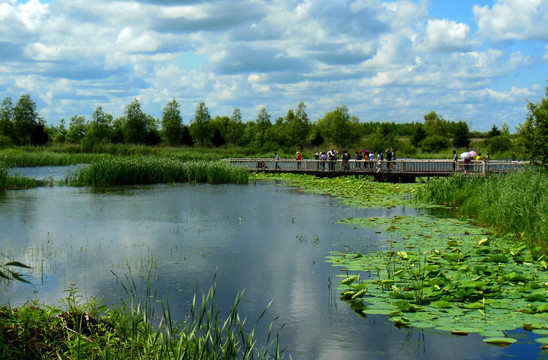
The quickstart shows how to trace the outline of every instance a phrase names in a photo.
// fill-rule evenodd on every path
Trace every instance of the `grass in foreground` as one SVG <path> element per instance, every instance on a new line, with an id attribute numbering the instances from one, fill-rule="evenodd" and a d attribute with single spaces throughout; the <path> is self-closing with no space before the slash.
<path id="1" fill-rule="evenodd" d="M 33 302 L 19 308 L 0 307 L 0 358 L 5 359 L 177 359 L 281 359 L 283 351 L 279 349 L 277 335 L 271 338 L 272 322 L 264 347 L 258 346 L 253 327 L 249 333 L 244 331 L 245 319 L 241 319 L 237 308 L 243 293 L 238 295 L 233 306 L 223 319 L 220 315 L 220 310 L 214 307 L 215 285 L 207 293 L 201 295 L 201 305 L 197 306 L 197 295 L 195 297 L 187 319 L 180 325 L 171 319 L 169 302 L 161 302 L 162 316 L 155 314 L 152 305 L 158 302 L 147 295 L 145 302 L 137 301 L 132 290 L 132 297 L 119 308 L 110 308 L 94 297 L 84 303 L 75 288 L 67 289 L 67 296 L 64 300 L 64 309 L 42 305 Z M 267 311 L 267 307 L 257 322 Z"/>

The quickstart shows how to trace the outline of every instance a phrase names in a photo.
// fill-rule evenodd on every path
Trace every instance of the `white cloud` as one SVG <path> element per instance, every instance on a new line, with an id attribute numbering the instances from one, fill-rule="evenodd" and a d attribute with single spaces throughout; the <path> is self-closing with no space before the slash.
<path id="1" fill-rule="evenodd" d="M 419 49 L 425 51 L 447 51 L 466 50 L 469 46 L 467 42 L 467 38 L 470 28 L 467 24 L 459 23 L 450 20 L 442 19 L 432 19 L 428 21 L 424 38 L 423 43 L 419 45 Z"/>
<path id="2" fill-rule="evenodd" d="M 235 106 L 241 109 L 245 119 L 253 119 L 262 105 L 274 116 L 283 115 L 301 101 L 306 101 L 311 119 L 318 118 L 342 104 L 347 104 L 351 112 L 366 121 L 396 121 L 419 120 L 431 109 L 457 117 L 491 117 L 493 103 L 500 109 L 529 90 L 531 101 L 542 95 L 546 79 L 528 74 L 528 68 L 546 69 L 548 48 L 544 24 L 548 23 L 546 1 L 533 0 L 518 4 L 517 0 L 499 0 L 491 7 L 473 7 L 479 30 L 460 19 L 430 17 L 427 0 L 339 0 L 333 1 L 313 0 L 274 2 L 263 0 L 227 0 L 188 2 L 170 5 L 160 1 L 53 0 L 46 5 L 37 1 L 0 0 L 0 98 L 30 92 L 49 124 L 75 114 L 90 114 L 99 104 L 116 116 L 133 97 L 141 96 L 144 110 L 160 117 L 162 107 L 174 97 L 181 103 L 185 118 L 191 118 L 197 102 L 205 101 L 213 115 L 229 115 Z M 522 46 L 521 38 L 543 42 L 541 46 Z M 518 101 L 507 111 L 519 120 L 526 114 L 515 111 Z M 520 78 L 520 84 L 505 83 L 514 78 Z"/>
<path id="3" fill-rule="evenodd" d="M 499 0 L 491 7 L 474 5 L 473 10 L 480 33 L 489 38 L 496 40 L 519 39 L 531 39 L 544 41 L 548 41 L 548 33 L 546 30 L 546 24 L 548 24 L 548 1 L 544 0 Z"/>

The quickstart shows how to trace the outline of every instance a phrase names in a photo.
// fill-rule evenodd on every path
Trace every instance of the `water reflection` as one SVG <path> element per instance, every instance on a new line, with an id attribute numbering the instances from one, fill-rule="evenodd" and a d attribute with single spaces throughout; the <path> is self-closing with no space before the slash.
<path id="1" fill-rule="evenodd" d="M 169 296 L 174 318 L 181 320 L 189 313 L 188 303 L 196 289 L 207 291 L 216 272 L 218 306 L 229 310 L 237 293 L 245 289 L 240 309 L 251 325 L 272 299 L 273 304 L 257 333 L 265 335 L 270 318 L 279 315 L 278 326 L 286 324 L 280 333 L 281 342 L 295 359 L 353 359 L 382 357 L 396 359 L 418 358 L 423 359 L 498 359 L 507 355 L 509 350 L 483 344 L 479 336 L 456 337 L 429 330 L 397 329 L 383 316 L 359 317 L 346 302 L 339 301 L 337 287 L 341 272 L 323 260 L 332 251 L 346 248 L 371 252 L 387 240 L 373 229 L 359 229 L 333 223 L 341 218 L 404 215 L 416 214 L 414 209 L 355 209 L 342 207 L 332 198 L 299 192 L 295 189 L 268 183 L 245 186 L 231 185 L 161 185 L 102 189 L 55 187 L 6 192 L 0 196 L 0 223 L 2 246 L 9 256 L 34 266 L 32 285 L 15 283 L 5 291 L 0 292 L 0 303 L 22 304 L 29 298 L 37 298 L 46 303 L 58 303 L 72 283 L 86 296 L 103 296 L 107 302 L 115 304 L 125 294 L 110 270 L 122 277 L 129 272 L 144 296 L 147 281 L 151 281 L 159 297 Z"/>

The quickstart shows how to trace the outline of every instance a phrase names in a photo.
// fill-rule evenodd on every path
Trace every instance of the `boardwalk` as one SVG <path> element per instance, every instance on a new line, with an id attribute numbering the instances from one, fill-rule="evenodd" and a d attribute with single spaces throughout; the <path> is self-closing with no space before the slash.
<path id="1" fill-rule="evenodd" d="M 277 162 L 273 159 L 251 158 L 231 158 L 222 160 L 236 166 L 243 166 L 252 171 L 271 173 L 294 173 L 307 174 L 324 177 L 333 177 L 349 175 L 362 176 L 368 175 L 382 181 L 414 182 L 418 179 L 424 181 L 431 177 L 443 177 L 452 175 L 456 173 L 465 173 L 469 175 L 484 176 L 495 173 L 505 173 L 510 171 L 523 169 L 525 162 L 507 161 L 472 162 L 467 169 L 461 160 L 456 165 L 450 160 L 413 160 L 407 159 L 401 160 L 376 162 L 351 160 L 345 163 L 341 160 L 333 161 L 303 160 L 281 160 Z"/>

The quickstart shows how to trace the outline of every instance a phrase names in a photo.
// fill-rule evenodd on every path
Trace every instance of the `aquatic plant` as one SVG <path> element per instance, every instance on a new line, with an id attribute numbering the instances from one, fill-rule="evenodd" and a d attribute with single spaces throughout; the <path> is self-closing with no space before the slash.
<path id="1" fill-rule="evenodd" d="M 235 167 L 231 167 L 221 162 L 182 162 L 178 160 L 148 156 L 133 156 L 126 158 L 110 158 L 102 160 L 76 170 L 66 181 L 72 185 L 89 186 L 128 185 L 185 182 L 209 183 L 213 184 L 224 183 L 247 184 L 250 175 L 246 169 Z"/>
<path id="2" fill-rule="evenodd" d="M 223 318 L 220 314 L 220 310 L 214 306 L 215 284 L 206 295 L 202 294 L 200 306 L 195 295 L 189 315 L 182 325 L 172 320 L 168 302 L 160 299 L 147 288 L 144 301 L 139 300 L 134 283 L 127 278 L 132 284 L 124 283 L 129 295 L 121 307 L 107 307 L 100 298 L 84 299 L 75 287 L 67 289 L 63 307 L 44 306 L 35 301 L 18 308 L 0 307 L 0 358 L 5 359 L 125 359 L 258 359 L 283 359 L 283 350 L 279 349 L 278 336 L 272 334 L 273 323 L 277 319 L 272 320 L 264 347 L 259 345 L 253 327 L 249 332 L 244 329 L 246 320 L 241 318 L 237 307 L 244 293 L 237 294 L 234 305 Z M 162 311 L 159 315 L 153 308 L 160 303 Z M 257 322 L 264 316 L 268 309 L 269 304 L 260 316 Z"/>
<path id="3" fill-rule="evenodd" d="M 544 328 L 548 321 L 547 289 L 548 279 L 548 264 L 545 259 L 530 251 L 526 245 L 516 241 L 512 236 L 498 237 L 491 230 L 474 226 L 467 220 L 437 218 L 424 216 L 365 219 L 355 218 L 342 219 L 341 223 L 359 227 L 378 228 L 399 239 L 391 241 L 383 251 L 362 254 L 340 253 L 329 256 L 326 260 L 336 266 L 341 266 L 356 277 L 362 274 L 369 274 L 366 281 L 349 285 L 356 288 L 348 289 L 347 277 L 343 277 L 340 283 L 341 298 L 352 302 L 361 301 L 362 307 L 352 306 L 365 314 L 388 314 L 397 326 L 432 327 L 441 330 L 465 333 L 478 332 L 493 343 L 501 343 L 506 331 L 521 327 L 530 330 Z M 365 293 L 358 300 L 351 297 L 364 289 Z M 390 267 L 385 266 L 390 260 Z"/>
<path id="4" fill-rule="evenodd" d="M 27 189 L 45 185 L 47 184 L 51 184 L 51 181 L 28 178 L 16 175 L 10 175 L 7 168 L 0 163 L 0 191 L 9 190 Z"/>
<path id="5" fill-rule="evenodd" d="M 456 216 L 464 216 L 473 218 L 483 224 L 493 227 L 503 234 L 512 234 L 519 240 L 527 241 L 532 247 L 539 246 L 548 254 L 548 177 L 545 171 L 531 168 L 523 171 L 512 172 L 506 175 L 484 177 L 457 176 L 432 180 L 418 192 L 418 199 L 422 201 L 451 206 L 455 208 Z"/>

